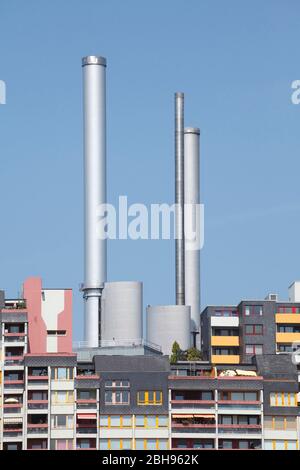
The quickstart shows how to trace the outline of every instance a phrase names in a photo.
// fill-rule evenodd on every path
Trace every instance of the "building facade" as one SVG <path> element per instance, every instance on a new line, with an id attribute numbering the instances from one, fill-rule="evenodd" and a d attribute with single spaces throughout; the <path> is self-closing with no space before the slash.
<path id="1" fill-rule="evenodd" d="M 250 363 L 254 355 L 265 355 L 287 353 L 292 353 L 296 342 L 300 342 L 300 299 L 298 295 L 298 281 L 290 286 L 289 302 L 278 302 L 277 295 L 271 294 L 265 300 L 253 301 L 242 300 L 237 306 L 207 306 L 201 314 L 201 329 L 202 333 L 201 346 L 204 358 L 215 364 L 229 364 Z"/>
<path id="2" fill-rule="evenodd" d="M 298 371 L 289 354 L 277 354 L 276 347 L 260 354 L 253 354 L 243 363 L 243 356 L 238 352 L 239 365 L 232 362 L 218 364 L 214 361 L 180 362 L 170 365 L 169 358 L 153 348 L 130 345 L 123 349 L 116 345 L 116 351 L 106 348 L 72 351 L 71 334 L 71 290 L 44 289 L 40 279 L 34 278 L 24 282 L 23 295 L 21 299 L 6 299 L 4 293 L 0 292 L 0 450 L 161 450 L 198 449 L 299 450 Z M 298 318 L 298 310 L 284 312 L 283 309 L 298 309 L 295 303 L 288 305 L 269 300 L 261 303 L 243 303 L 237 308 L 231 307 L 232 314 L 216 315 L 216 311 L 202 318 L 210 321 L 210 327 L 245 331 L 248 326 L 261 324 L 265 329 L 273 317 L 275 325 L 280 325 L 281 315 L 288 315 L 283 319 Z M 247 313 L 241 320 L 238 312 L 245 312 L 250 308 L 256 323 L 249 322 Z M 280 334 L 276 328 L 268 332 L 270 338 Z M 221 338 L 231 338 L 235 335 L 213 334 Z M 248 342 L 243 337 L 238 347 Z M 226 324 L 217 323 L 225 319 Z"/>

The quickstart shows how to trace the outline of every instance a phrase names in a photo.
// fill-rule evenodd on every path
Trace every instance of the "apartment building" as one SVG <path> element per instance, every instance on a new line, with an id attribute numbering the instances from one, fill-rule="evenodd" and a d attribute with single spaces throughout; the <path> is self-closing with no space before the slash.
<path id="1" fill-rule="evenodd" d="M 71 353 L 72 347 L 72 293 L 70 289 L 44 289 L 40 278 L 29 278 L 24 282 L 22 290 L 22 297 L 17 299 L 6 299 L 3 290 L 0 294 L 0 429 L 1 440 L 0 445 L 3 450 L 13 450 L 41 448 L 49 448 L 51 436 L 49 432 L 50 426 L 50 403 L 49 396 L 52 392 L 52 371 L 53 357 L 59 356 L 57 366 L 63 361 L 65 355 L 71 355 L 76 365 L 76 355 Z"/>
<path id="2" fill-rule="evenodd" d="M 210 364 L 201 363 L 195 364 L 193 369 L 187 364 L 172 366 L 169 383 L 170 391 L 170 413 L 172 449 L 263 449 L 263 377 L 257 374 L 254 366 L 238 371 L 222 367 L 214 367 Z"/>
<path id="3" fill-rule="evenodd" d="M 33 278 L 24 283 L 23 296 L 19 299 L 7 299 L 0 290 L 0 450 L 115 450 L 218 449 L 247 449 L 298 450 L 299 444 L 298 370 L 288 354 L 278 354 L 272 344 L 267 354 L 252 354 L 245 363 L 218 364 L 214 361 L 182 362 L 170 366 L 169 358 L 152 349 L 138 348 L 134 345 L 114 351 L 98 348 L 73 352 L 71 346 L 71 290 L 44 289 L 40 279 Z M 258 304 L 246 302 L 235 308 L 226 307 L 228 314 L 206 316 L 212 328 L 224 328 L 214 320 L 227 320 L 226 328 L 245 330 L 250 325 L 258 326 L 257 317 L 267 329 L 269 319 L 274 318 L 273 299 L 261 302 L 261 310 L 257 310 Z M 280 302 L 275 308 L 275 324 L 279 324 L 280 315 L 298 315 L 297 310 L 283 313 L 288 306 Z M 238 311 L 246 312 L 250 308 L 255 323 L 248 322 L 248 313 L 241 320 Z M 270 328 L 269 335 L 278 333 Z M 222 339 L 232 336 L 219 334 Z M 244 344 L 244 337 L 239 344 Z M 290 308 L 298 308 L 293 304 Z"/>
<path id="4" fill-rule="evenodd" d="M 264 377 L 264 398 L 263 402 L 264 424 L 264 450 L 299 450 L 299 410 L 298 379 L 297 368 L 291 361 L 289 355 L 269 355 L 267 356 L 256 356 L 254 359 L 258 373 Z"/>
<path id="5" fill-rule="evenodd" d="M 253 355 L 267 355 L 281 353 L 291 353 L 295 342 L 300 342 L 300 310 L 299 281 L 291 285 L 289 289 L 289 301 L 279 303 L 277 295 L 271 294 L 264 300 L 252 301 L 243 300 L 236 306 L 207 306 L 201 314 L 202 348 L 204 359 L 208 360 L 215 364 L 228 364 L 251 363 Z"/>

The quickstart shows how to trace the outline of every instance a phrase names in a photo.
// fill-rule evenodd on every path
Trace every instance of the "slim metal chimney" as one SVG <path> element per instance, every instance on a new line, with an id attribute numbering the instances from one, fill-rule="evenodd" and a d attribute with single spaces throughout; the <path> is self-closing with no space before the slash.
<path id="1" fill-rule="evenodd" d="M 184 93 L 176 93 L 175 96 L 175 181 L 175 201 L 176 205 L 175 224 L 175 233 L 176 237 L 175 242 L 176 290 L 176 305 L 185 305 L 185 293 L 184 252 Z"/>
<path id="2" fill-rule="evenodd" d="M 88 347 L 97 347 L 99 343 L 101 294 L 106 280 L 107 249 L 105 239 L 99 237 L 97 226 L 99 214 L 99 206 L 106 203 L 106 59 L 102 57 L 92 56 L 82 58 L 83 76 L 83 99 L 84 121 L 84 187 L 85 201 L 84 210 L 85 224 L 84 283 L 82 287 L 85 306 L 85 340 Z"/>
<path id="3" fill-rule="evenodd" d="M 200 202 L 199 150 L 200 130 L 197 128 L 185 128 L 184 133 L 184 194 L 185 212 L 184 217 L 185 237 L 185 303 L 191 307 L 191 322 L 192 344 L 200 349 L 200 246 L 198 246 L 196 237 L 200 237 L 200 230 L 199 221 L 200 215 L 198 209 Z M 195 235 L 195 239 L 187 238 Z"/>

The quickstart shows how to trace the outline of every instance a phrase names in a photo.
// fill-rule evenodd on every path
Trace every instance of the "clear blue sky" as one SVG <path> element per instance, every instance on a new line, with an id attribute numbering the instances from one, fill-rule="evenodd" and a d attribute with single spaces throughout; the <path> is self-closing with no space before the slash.
<path id="1" fill-rule="evenodd" d="M 115 202 L 119 194 L 127 194 L 130 202 L 172 202 L 174 194 L 173 121 L 173 92 L 184 91 L 186 95 L 186 125 L 201 127 L 201 197 L 206 209 L 205 246 L 202 252 L 202 305 L 236 303 L 242 298 L 262 298 L 268 291 L 277 292 L 286 299 L 289 282 L 300 277 L 300 208 L 299 159 L 300 107 L 291 104 L 291 81 L 299 79 L 300 5 L 298 0 L 266 0 L 262 1 L 218 0 L 125 0 L 0 0 L 0 78 L 7 83 L 7 105 L 0 106 L 1 210 L 0 285 L 11 296 L 16 295 L 23 280 L 30 275 L 41 275 L 47 287 L 72 287 L 74 291 L 74 337 L 82 338 L 82 300 L 77 287 L 83 279 L 82 130 L 81 57 L 90 54 L 105 55 L 108 61 L 108 168 L 109 202 Z M 174 303 L 174 244 L 167 241 L 114 241 L 109 244 L 109 280 L 144 280 L 144 304 Z"/>

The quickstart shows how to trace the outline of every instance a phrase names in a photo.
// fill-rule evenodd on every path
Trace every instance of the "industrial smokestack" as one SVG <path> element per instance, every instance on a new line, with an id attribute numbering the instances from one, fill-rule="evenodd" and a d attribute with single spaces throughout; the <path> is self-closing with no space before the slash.
<path id="1" fill-rule="evenodd" d="M 193 233 L 199 238 L 199 213 L 198 208 L 200 203 L 199 150 L 200 130 L 197 128 L 186 128 L 184 131 L 184 196 L 185 210 L 184 219 L 185 237 L 190 237 Z M 188 248 L 191 241 L 186 238 L 185 243 L 185 303 L 191 307 L 191 325 L 192 339 L 194 346 L 200 347 L 200 253 L 200 247 L 196 250 L 194 245 L 192 250 Z"/>
<path id="2" fill-rule="evenodd" d="M 176 205 L 175 224 L 175 233 L 176 237 L 175 242 L 176 288 L 176 305 L 185 305 L 185 293 L 184 254 L 184 93 L 176 93 L 175 96 L 175 181 L 175 201 Z"/>
<path id="3" fill-rule="evenodd" d="M 102 57 L 89 56 L 82 58 L 83 76 L 83 98 L 84 120 L 84 183 L 85 203 L 84 207 L 85 215 L 85 242 L 84 264 L 85 268 L 84 282 L 82 289 L 84 293 L 85 309 L 85 340 L 89 347 L 97 347 L 99 343 L 100 302 L 101 294 L 106 277 L 106 240 L 100 238 L 97 229 L 99 213 L 99 206 L 106 203 L 106 59 Z"/>

